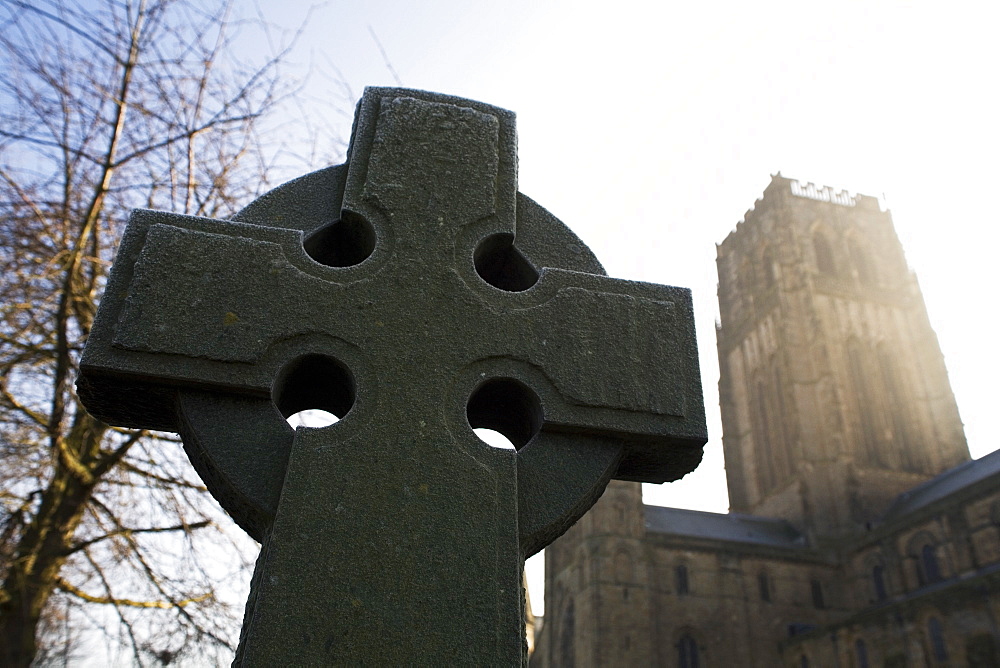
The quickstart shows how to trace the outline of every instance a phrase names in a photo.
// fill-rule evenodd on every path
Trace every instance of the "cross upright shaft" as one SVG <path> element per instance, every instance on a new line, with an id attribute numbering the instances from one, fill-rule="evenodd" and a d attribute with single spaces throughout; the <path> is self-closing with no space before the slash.
<path id="1" fill-rule="evenodd" d="M 513 114 L 481 103 L 401 89 L 368 89 L 361 102 L 347 164 L 305 176 L 269 193 L 228 222 L 139 211 L 131 219 L 81 366 L 80 393 L 91 413 L 113 424 L 175 430 L 212 493 L 241 526 L 262 543 L 237 660 L 243 664 L 444 663 L 516 665 L 523 660 L 522 561 L 559 535 L 596 500 L 611 477 L 656 482 L 679 478 L 699 462 L 706 429 L 688 290 L 607 278 L 596 259 L 565 226 L 516 190 L 516 151 Z M 304 408 L 326 408 L 344 419 L 324 429 L 290 429 L 282 417 Z M 490 448 L 476 438 L 472 427 L 496 428 L 515 442 L 516 452 Z"/>

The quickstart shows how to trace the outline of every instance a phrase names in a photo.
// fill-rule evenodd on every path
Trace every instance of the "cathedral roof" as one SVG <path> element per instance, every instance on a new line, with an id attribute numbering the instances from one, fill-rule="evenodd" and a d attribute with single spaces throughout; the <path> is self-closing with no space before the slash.
<path id="1" fill-rule="evenodd" d="M 648 532 L 712 540 L 718 540 L 782 548 L 802 548 L 806 546 L 805 537 L 786 520 L 738 514 L 724 514 L 655 506 L 644 506 L 646 528 Z"/>
<path id="2" fill-rule="evenodd" d="M 979 459 L 968 461 L 944 472 L 898 496 L 893 502 L 881 519 L 881 523 L 889 523 L 903 518 L 935 502 L 990 478 L 996 478 L 996 482 L 1000 483 L 1000 449 Z"/>

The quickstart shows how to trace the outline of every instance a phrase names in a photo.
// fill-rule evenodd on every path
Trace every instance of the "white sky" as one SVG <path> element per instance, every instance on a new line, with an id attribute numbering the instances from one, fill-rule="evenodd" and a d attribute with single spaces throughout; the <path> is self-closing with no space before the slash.
<path id="1" fill-rule="evenodd" d="M 997 448 L 987 428 L 1000 369 L 992 332 L 996 319 L 994 253 L 1000 241 L 995 201 L 998 186 L 1000 43 L 995 34 L 1000 12 L 995 3 L 867 2 L 663 2 L 584 3 L 579 1 L 335 0 L 311 15 L 302 46 L 339 69 L 357 98 L 365 85 L 396 85 L 369 29 L 374 31 L 404 86 L 468 97 L 516 111 L 518 119 L 521 190 L 557 215 L 590 246 L 612 276 L 693 288 L 710 436 L 703 465 L 681 482 L 645 490 L 646 502 L 724 512 L 728 505 L 722 461 L 714 329 L 717 316 L 715 249 L 761 194 L 773 173 L 876 196 L 884 193 L 912 268 L 917 272 L 945 356 L 974 458 Z M 296 11 L 286 2 L 272 18 L 290 26 L 304 14 L 306 2 Z M 317 80 L 311 96 L 340 96 L 334 86 Z M 531 571 L 533 604 L 539 608 L 538 565 Z M 349 135 L 349 118 L 343 118 L 343 136 Z"/>

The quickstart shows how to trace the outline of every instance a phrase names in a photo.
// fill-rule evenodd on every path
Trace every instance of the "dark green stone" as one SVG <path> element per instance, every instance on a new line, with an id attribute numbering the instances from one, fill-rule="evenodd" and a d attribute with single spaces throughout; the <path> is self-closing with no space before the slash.
<path id="1" fill-rule="evenodd" d="M 607 278 L 593 254 L 560 221 L 517 191 L 514 114 L 476 102 L 412 90 L 372 88 L 360 102 L 347 164 L 312 173 L 265 194 L 229 222 L 136 210 L 131 218 L 83 359 L 78 389 L 90 412 L 111 424 L 176 431 L 208 488 L 241 527 L 262 543 L 237 660 L 239 665 L 408 664 L 517 665 L 523 661 L 522 562 L 558 536 L 592 505 L 612 477 L 658 483 L 678 478 L 697 466 L 706 435 L 690 295 L 685 289 Z M 323 408 L 343 418 L 323 429 L 290 428 L 283 417 L 306 408 Z M 473 426 L 505 432 L 518 450 L 491 449 L 475 436 Z"/>

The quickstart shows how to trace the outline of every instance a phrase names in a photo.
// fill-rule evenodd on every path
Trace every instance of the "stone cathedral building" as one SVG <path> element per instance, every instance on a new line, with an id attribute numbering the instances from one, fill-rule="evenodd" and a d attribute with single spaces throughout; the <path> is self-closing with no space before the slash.
<path id="1" fill-rule="evenodd" d="M 614 481 L 595 507 L 546 551 L 546 612 L 530 663 L 534 666 L 652 666 L 699 668 L 718 666 L 805 667 L 999 666 L 1000 658 L 1000 452 L 972 462 L 939 346 L 929 323 L 916 278 L 908 268 L 890 216 L 875 198 L 801 184 L 778 175 L 718 249 L 720 323 L 717 331 L 723 440 L 731 513 L 719 514 L 643 505 L 639 484 Z"/>

